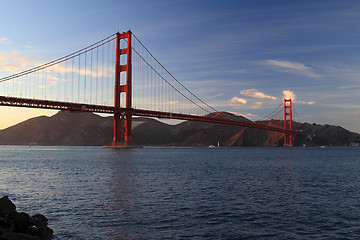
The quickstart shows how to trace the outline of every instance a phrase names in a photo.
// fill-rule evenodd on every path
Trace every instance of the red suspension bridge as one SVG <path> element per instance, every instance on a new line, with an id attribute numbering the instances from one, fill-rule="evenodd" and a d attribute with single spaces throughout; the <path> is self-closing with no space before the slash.
<path id="1" fill-rule="evenodd" d="M 84 111 L 102 113 L 111 113 L 114 117 L 114 135 L 112 143 L 112 147 L 122 147 L 131 146 L 132 142 L 131 128 L 132 124 L 132 116 L 140 116 L 208 122 L 235 125 L 279 132 L 284 134 L 284 146 L 293 146 L 293 136 L 300 133 L 292 129 L 292 103 L 290 99 L 285 99 L 282 105 L 267 117 L 271 119 L 277 112 L 283 111 L 283 127 L 265 125 L 260 122 L 243 122 L 227 119 L 211 117 L 210 113 L 218 112 L 194 94 L 180 82 L 168 71 L 158 61 L 132 32 L 128 31 L 123 33 L 117 33 L 87 47 L 61 58 L 6 77 L 0 78 L 0 105 L 7 106 L 39 108 L 75 111 Z"/>

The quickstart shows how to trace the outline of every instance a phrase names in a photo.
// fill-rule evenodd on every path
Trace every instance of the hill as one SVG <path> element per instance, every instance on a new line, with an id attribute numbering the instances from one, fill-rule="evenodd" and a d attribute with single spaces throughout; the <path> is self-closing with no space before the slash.
<path id="1" fill-rule="evenodd" d="M 160 145 L 193 146 L 204 146 L 215 145 L 219 142 L 223 146 L 283 146 L 283 134 L 264 130 L 220 124 L 189 121 L 185 121 L 176 125 L 170 125 L 151 118 L 138 117 L 133 119 L 133 139 L 134 145 Z M 111 144 L 113 131 L 113 120 L 112 116 L 106 117 L 102 117 L 93 113 L 61 111 L 50 117 L 43 116 L 30 119 L 6 129 L 0 131 L 0 145 L 29 145 L 33 144 L 42 145 L 66 145 L 64 146 L 76 145 L 99 146 Z M 334 146 L 342 146 L 360 142 L 360 134 L 354 133 L 338 126 L 303 123 L 294 123 L 294 128 L 301 130 L 305 135 L 295 137 L 295 145 L 300 146 L 304 144 L 311 146 L 323 145 Z M 243 117 L 224 112 L 211 113 L 209 116 L 235 120 L 246 122 L 251 122 L 250 120 Z M 256 123 L 275 126 L 282 126 L 282 121 L 264 121 Z"/>

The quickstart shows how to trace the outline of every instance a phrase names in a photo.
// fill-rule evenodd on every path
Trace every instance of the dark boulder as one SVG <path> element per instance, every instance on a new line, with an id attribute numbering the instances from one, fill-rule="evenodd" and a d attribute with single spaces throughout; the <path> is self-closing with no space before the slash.
<path id="1" fill-rule="evenodd" d="M 36 225 L 29 227 L 26 232 L 26 234 L 36 237 L 37 237 L 42 240 L 47 240 L 52 238 L 53 236 L 53 230 L 48 227 L 44 226 L 34 226 Z"/>
<path id="2" fill-rule="evenodd" d="M 19 213 L 17 212 L 13 212 L 8 215 L 8 219 L 13 223 L 15 228 L 15 232 L 21 233 L 25 233 L 30 226 L 32 225 L 30 216 L 27 214 L 23 212 Z"/>
<path id="3" fill-rule="evenodd" d="M 5 240 L 42 240 L 42 239 L 36 236 L 32 236 L 27 234 L 22 233 L 10 232 L 6 232 L 0 239 Z"/>
<path id="4" fill-rule="evenodd" d="M 2 214 L 4 214 L 0 216 L 0 240 L 48 240 L 52 239 L 53 235 L 53 230 L 47 227 L 48 223 L 48 219 L 44 215 L 38 214 L 34 215 L 31 217 L 26 213 L 23 212 L 19 213 L 16 210 L 16 206 L 6 197 L 1 198 L 2 208 Z"/>
<path id="5" fill-rule="evenodd" d="M 1 198 L 0 199 L 0 217 L 6 217 L 11 213 L 16 211 L 16 207 L 8 197 L 9 196 L 5 196 Z"/>
<path id="6" fill-rule="evenodd" d="M 38 227 L 41 226 L 46 227 L 48 224 L 48 220 L 44 215 L 40 214 L 36 214 L 31 217 L 33 225 L 38 226 Z"/>

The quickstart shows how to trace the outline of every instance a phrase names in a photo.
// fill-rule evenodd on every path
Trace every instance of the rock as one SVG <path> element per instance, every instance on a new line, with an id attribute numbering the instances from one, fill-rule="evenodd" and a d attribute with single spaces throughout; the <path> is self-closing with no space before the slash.
<path id="1" fill-rule="evenodd" d="M 16 207 L 8 197 L 9 196 L 5 196 L 1 198 L 0 199 L 0 217 L 6 217 L 11 213 L 16 211 Z"/>
<path id="2" fill-rule="evenodd" d="M 42 237 L 40 236 L 42 236 L 41 229 L 35 226 L 31 226 L 27 229 L 26 234 L 28 234 L 34 236 Z"/>
<path id="3" fill-rule="evenodd" d="M 4 234 L 7 232 L 8 232 L 8 228 L 4 227 L 5 226 L 0 226 L 0 236 L 2 236 Z M 1 237 L 0 238 L 1 240 L 2 238 Z"/>
<path id="4" fill-rule="evenodd" d="M 33 225 L 37 226 L 38 227 L 46 227 L 48 224 L 48 220 L 44 215 L 40 214 L 36 214 L 31 217 Z"/>
<path id="5" fill-rule="evenodd" d="M 0 226 L 10 227 L 11 224 L 10 224 L 8 220 L 2 217 L 0 217 Z"/>
<path id="6" fill-rule="evenodd" d="M 5 233 L 13 229 L 11 229 L 11 224 L 7 219 L 0 217 L 0 236 Z"/>
<path id="7" fill-rule="evenodd" d="M 40 231 L 41 235 L 40 234 L 41 240 L 49 240 L 53 238 L 53 230 L 48 227 L 40 227 Z"/>
<path id="8" fill-rule="evenodd" d="M 25 233 L 27 230 L 32 224 L 31 219 L 29 215 L 23 212 L 19 213 L 15 212 L 13 212 L 9 214 L 8 219 L 14 223 L 15 227 L 15 232 L 21 233 Z"/>
<path id="9" fill-rule="evenodd" d="M 43 240 L 40 237 L 36 236 L 32 236 L 27 234 L 21 233 L 12 232 L 8 232 L 4 234 L 1 239 L 4 240 Z"/>
<path id="10" fill-rule="evenodd" d="M 16 211 L 16 207 L 7 196 L 0 199 L 0 213 L 3 215 L 0 215 L 0 240 L 48 240 L 52 239 L 53 235 L 53 230 L 47 227 L 48 223 L 48 219 L 44 215 L 38 214 L 34 215 L 31 217 L 26 213 L 23 212 L 19 213 Z"/>
<path id="11" fill-rule="evenodd" d="M 27 229 L 26 233 L 30 235 L 39 237 L 42 240 L 47 240 L 52 238 L 53 236 L 53 230 L 47 227 L 42 227 L 32 226 Z"/>

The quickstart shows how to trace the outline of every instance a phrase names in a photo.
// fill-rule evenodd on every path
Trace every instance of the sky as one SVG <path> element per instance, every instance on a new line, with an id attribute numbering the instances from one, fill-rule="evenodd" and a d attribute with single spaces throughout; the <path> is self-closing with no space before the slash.
<path id="1" fill-rule="evenodd" d="M 45 63 L 83 48 L 116 32 L 123 32 L 130 29 L 177 79 L 195 94 L 219 111 L 225 111 L 244 116 L 252 120 L 260 119 L 274 110 L 284 98 L 292 98 L 301 122 L 338 125 L 351 131 L 360 132 L 360 0 L 354 0 L 217 0 L 173 0 L 77 1 L 70 0 L 54 1 L 0 1 L 1 14 L 0 19 L 0 78 L 7 75 L 10 68 L 14 73 L 20 69 L 25 69 L 34 62 Z M 49 110 L 0 107 L 0 130 L 32 117 L 43 115 L 51 116 L 57 112 Z"/>

